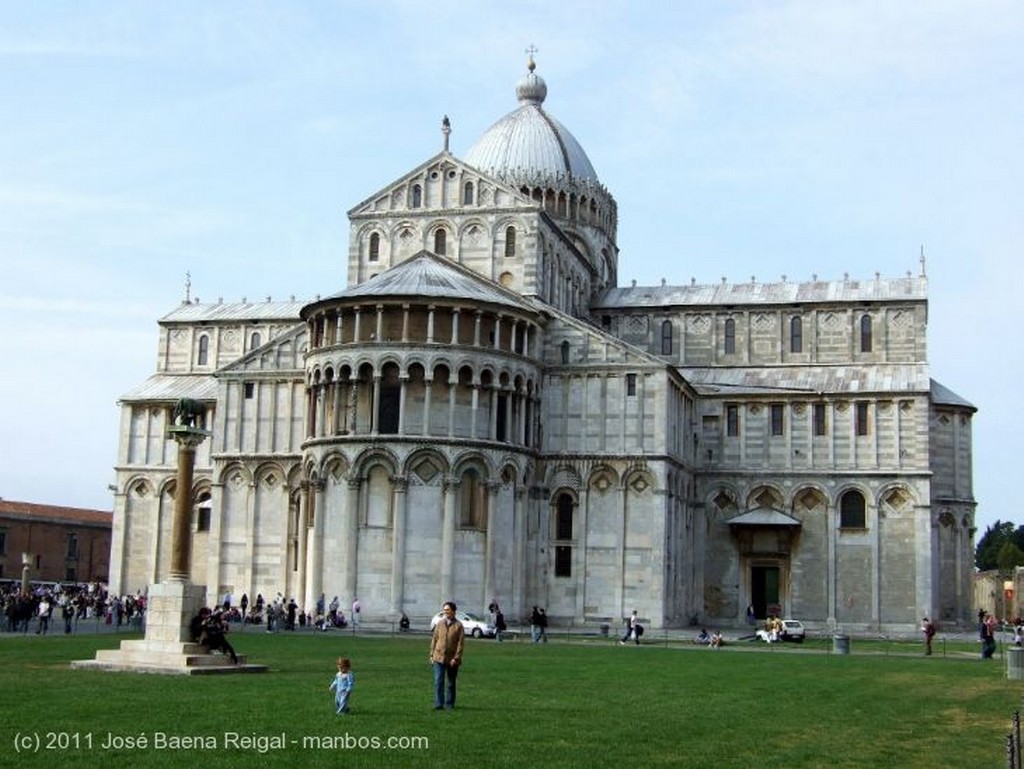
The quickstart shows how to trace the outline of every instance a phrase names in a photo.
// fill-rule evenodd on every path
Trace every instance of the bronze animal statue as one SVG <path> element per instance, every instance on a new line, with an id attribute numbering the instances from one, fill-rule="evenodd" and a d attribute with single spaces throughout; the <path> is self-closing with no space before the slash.
<path id="1" fill-rule="evenodd" d="M 172 421 L 175 426 L 189 427 L 201 429 L 205 429 L 206 409 L 204 405 L 199 401 L 189 398 L 183 398 L 178 400 L 174 408 Z"/>

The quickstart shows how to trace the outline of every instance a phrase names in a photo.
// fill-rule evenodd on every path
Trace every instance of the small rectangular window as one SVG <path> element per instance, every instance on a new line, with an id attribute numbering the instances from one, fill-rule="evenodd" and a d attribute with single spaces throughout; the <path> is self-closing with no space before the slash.
<path id="1" fill-rule="evenodd" d="M 728 437 L 737 437 L 739 434 L 739 408 L 737 404 L 726 404 L 726 433 Z"/>
<path id="2" fill-rule="evenodd" d="M 4 555 L 6 552 L 6 531 L 0 530 L 0 555 Z"/>
<path id="3" fill-rule="evenodd" d="M 802 320 L 800 316 L 795 316 L 791 318 L 791 353 L 802 353 Z"/>
<path id="4" fill-rule="evenodd" d="M 555 577 L 571 577 L 572 567 L 572 546 L 559 545 L 555 547 Z"/>
<path id="5" fill-rule="evenodd" d="M 254 383 L 250 382 L 245 382 L 243 385 L 245 399 L 252 399 L 254 396 Z"/>
<path id="6" fill-rule="evenodd" d="M 869 434 L 868 414 L 868 408 L 869 404 L 866 402 L 857 402 L 855 414 L 856 426 L 856 435 L 861 436 L 865 436 Z"/>
<path id="7" fill-rule="evenodd" d="M 627 396 L 636 396 L 636 374 L 626 374 L 626 380 Z"/>
<path id="8" fill-rule="evenodd" d="M 784 408 L 783 404 L 770 404 L 770 430 L 772 436 L 782 436 L 784 433 Z"/>
<path id="9" fill-rule="evenodd" d="M 813 405 L 813 434 L 816 436 L 823 436 L 827 435 L 826 406 L 824 403 L 817 403 Z"/>

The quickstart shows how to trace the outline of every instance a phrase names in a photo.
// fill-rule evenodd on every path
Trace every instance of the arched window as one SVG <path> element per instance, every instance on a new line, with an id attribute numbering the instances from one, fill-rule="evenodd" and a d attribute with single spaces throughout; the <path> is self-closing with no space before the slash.
<path id="1" fill-rule="evenodd" d="M 872 352 L 872 320 L 870 316 L 866 314 L 861 317 L 860 324 L 860 331 L 861 341 L 860 348 L 861 352 Z"/>
<path id="2" fill-rule="evenodd" d="M 368 257 L 369 261 L 378 261 L 380 248 L 380 234 L 375 232 L 371 234 L 369 242 L 369 253 Z"/>
<path id="3" fill-rule="evenodd" d="M 569 341 L 563 341 L 560 346 L 561 358 L 561 364 L 568 364 L 570 361 L 570 353 L 571 347 Z"/>
<path id="4" fill-rule="evenodd" d="M 420 208 L 422 205 L 422 190 L 421 185 L 417 184 L 412 187 L 412 199 L 411 208 Z"/>
<path id="5" fill-rule="evenodd" d="M 196 503 L 196 531 L 205 532 L 210 530 L 211 521 L 212 499 L 210 492 L 202 492 L 197 496 Z"/>
<path id="6" fill-rule="evenodd" d="M 735 354 L 736 350 L 735 327 L 735 320 L 731 318 L 725 320 L 724 331 L 725 336 L 724 341 L 724 350 L 725 354 Z"/>
<path id="7" fill-rule="evenodd" d="M 661 355 L 671 355 L 673 346 L 673 329 L 671 321 L 666 320 L 662 323 L 661 330 Z"/>
<path id="8" fill-rule="evenodd" d="M 439 229 L 435 231 L 434 238 L 434 253 L 441 255 L 446 255 L 446 231 L 443 229 Z"/>
<path id="9" fill-rule="evenodd" d="M 564 493 L 559 495 L 556 504 L 556 523 L 555 540 L 573 540 L 573 499 L 570 494 Z"/>
<path id="10" fill-rule="evenodd" d="M 197 365 L 204 366 L 208 364 L 209 346 L 209 338 L 206 334 L 199 336 L 198 345 Z"/>
<path id="11" fill-rule="evenodd" d="M 463 205 L 472 205 L 474 198 L 474 188 L 472 182 L 466 182 L 464 186 L 463 197 Z"/>
<path id="12" fill-rule="evenodd" d="M 845 492 L 840 501 L 840 529 L 866 529 L 866 505 L 864 496 L 858 491 L 853 490 Z"/>
<path id="13" fill-rule="evenodd" d="M 569 541 L 573 539 L 573 516 L 574 502 L 572 496 L 566 493 L 561 493 L 556 500 L 555 523 L 555 539 L 559 541 Z M 572 546 L 567 544 L 560 544 L 555 546 L 555 560 L 554 567 L 555 577 L 570 577 L 572 573 Z"/>
<path id="14" fill-rule="evenodd" d="M 506 228 L 505 235 L 505 250 L 504 254 L 506 258 L 511 258 L 515 256 L 516 250 L 516 231 L 515 227 L 510 226 Z"/>
<path id="15" fill-rule="evenodd" d="M 252 332 L 250 339 L 250 350 L 255 349 L 260 346 L 261 342 L 261 336 L 259 332 Z"/>
<path id="16" fill-rule="evenodd" d="M 791 317 L 790 340 L 790 353 L 802 353 L 802 319 L 798 316 Z"/>

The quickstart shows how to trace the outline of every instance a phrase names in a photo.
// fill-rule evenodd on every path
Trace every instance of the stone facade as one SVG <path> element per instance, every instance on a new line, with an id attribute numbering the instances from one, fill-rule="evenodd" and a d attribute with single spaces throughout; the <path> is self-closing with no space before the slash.
<path id="1" fill-rule="evenodd" d="M 477 168 L 449 153 L 446 149 L 351 209 L 347 289 L 311 302 L 184 304 L 160 320 L 158 372 L 123 397 L 111 571 L 114 588 L 131 592 L 166 576 L 174 489 L 174 445 L 165 437 L 173 402 L 184 396 L 207 403 L 212 437 L 197 454 L 191 580 L 209 586 L 211 602 L 224 593 L 293 597 L 310 610 L 321 593 L 347 604 L 358 594 L 368 619 L 427 618 L 448 597 L 477 612 L 495 598 L 511 619 L 544 605 L 556 624 L 616 623 L 634 609 L 653 626 L 741 623 L 750 604 L 759 616 L 775 611 L 825 626 L 909 630 L 926 614 L 949 624 L 970 622 L 974 503 L 971 482 L 971 423 L 974 407 L 932 380 L 926 356 L 927 278 L 921 275 L 887 279 L 617 288 L 616 203 L 595 178 L 578 178 L 539 153 L 535 167 Z M 533 69 L 531 90 L 520 87 L 519 125 L 541 110 Z M 466 157 L 488 159 L 507 132 L 499 122 Z M 565 131 L 557 122 L 540 119 L 530 131 Z"/>

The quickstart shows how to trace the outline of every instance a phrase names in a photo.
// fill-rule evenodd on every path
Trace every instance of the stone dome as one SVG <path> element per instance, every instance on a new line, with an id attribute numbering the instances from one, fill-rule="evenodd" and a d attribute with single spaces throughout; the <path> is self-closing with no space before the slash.
<path id="1" fill-rule="evenodd" d="M 548 91 L 545 81 L 534 72 L 536 66 L 531 55 L 528 64 L 528 72 L 517 84 L 516 93 L 520 106 L 493 124 L 470 149 L 463 159 L 470 165 L 486 173 L 510 182 L 525 182 L 529 180 L 567 178 L 572 181 L 598 183 L 598 177 L 584 150 L 574 136 L 542 107 Z"/>

